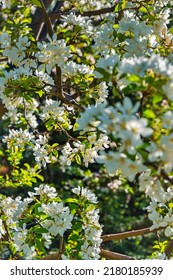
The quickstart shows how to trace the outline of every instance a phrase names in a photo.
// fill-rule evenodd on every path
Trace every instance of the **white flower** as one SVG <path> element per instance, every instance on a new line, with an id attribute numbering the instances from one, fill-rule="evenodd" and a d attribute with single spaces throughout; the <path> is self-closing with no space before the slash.
<path id="1" fill-rule="evenodd" d="M 11 38 L 8 33 L 4 31 L 1 35 L 0 33 L 0 43 L 2 48 L 6 49 L 10 48 L 11 44 Z"/>
<path id="2" fill-rule="evenodd" d="M 42 204 L 42 206 L 38 209 L 41 211 L 42 211 L 48 215 L 48 219 L 47 219 L 42 222 L 41 221 L 41 225 L 49 231 L 49 233 L 53 235 L 54 236 L 58 235 L 63 236 L 65 231 L 68 229 L 71 229 L 72 225 L 71 222 L 73 218 L 73 216 L 70 212 L 68 207 L 64 207 L 62 203 L 52 202 L 47 204 Z"/>
<path id="3" fill-rule="evenodd" d="M 36 143 L 33 149 L 34 153 L 33 153 L 35 157 L 35 160 L 39 163 L 37 164 L 44 166 L 42 167 L 46 167 L 47 163 L 50 163 L 51 161 L 49 157 L 49 153 L 47 149 L 45 148 L 47 147 L 42 146 L 37 143 Z"/>
<path id="4" fill-rule="evenodd" d="M 125 97 L 123 101 L 123 104 L 119 103 L 119 101 L 116 105 L 116 108 L 124 115 L 128 115 L 128 119 L 129 117 L 129 115 L 133 115 L 134 114 L 138 111 L 140 105 L 139 101 L 138 103 L 137 101 L 135 105 L 133 105 L 131 100 L 129 99 L 131 98 Z"/>
<path id="5" fill-rule="evenodd" d="M 102 152 L 100 156 L 96 158 L 96 161 L 99 163 L 104 163 L 106 166 L 107 170 L 110 174 L 114 174 L 117 170 L 121 170 L 124 176 L 130 180 L 131 181 L 133 181 L 137 173 L 141 172 L 146 170 L 146 168 L 142 163 L 140 159 L 136 158 L 136 161 L 132 161 L 131 159 L 127 158 L 127 156 L 126 154 L 117 152 L 109 151 L 108 153 Z"/>
<path id="6" fill-rule="evenodd" d="M 66 15 L 61 16 L 62 21 L 64 22 L 63 27 L 66 27 L 68 23 L 68 28 L 72 29 L 72 27 L 76 25 L 81 27 L 83 29 L 81 30 L 85 32 L 85 34 L 91 35 L 89 34 L 93 34 L 93 26 L 91 21 L 88 17 L 84 17 L 80 15 L 76 15 L 72 12 Z"/>
<path id="7" fill-rule="evenodd" d="M 96 78 L 102 78 L 103 75 L 98 71 L 97 72 L 97 68 L 102 68 L 110 73 L 112 73 L 113 67 L 115 67 L 119 62 L 119 56 L 116 54 L 112 55 L 114 56 L 109 56 L 105 58 L 100 58 L 95 65 L 96 69 L 94 72 Z"/>
<path id="8" fill-rule="evenodd" d="M 89 148 L 85 150 L 85 152 L 83 156 L 84 162 L 86 167 L 88 167 L 88 163 L 92 163 L 95 162 L 95 159 L 98 155 L 95 147 L 91 148 Z"/>
<path id="9" fill-rule="evenodd" d="M 54 202 L 53 200 L 53 202 L 46 204 L 43 203 L 40 209 L 40 211 L 42 211 L 50 216 L 50 217 L 55 218 L 56 216 L 57 215 L 63 212 L 64 210 L 64 208 L 63 203 Z"/>
<path id="10" fill-rule="evenodd" d="M 169 100 L 173 101 L 173 81 L 168 81 L 170 82 L 166 82 L 168 83 L 163 86 L 163 90 L 164 90 Z"/>
<path id="11" fill-rule="evenodd" d="M 86 108 L 84 112 L 85 113 L 81 113 L 80 118 L 77 119 L 77 122 L 78 126 L 76 130 L 84 130 L 82 131 L 92 130 L 100 124 L 100 121 L 96 121 L 95 117 L 101 115 L 102 115 L 103 111 L 105 107 L 105 104 L 103 103 L 101 103 L 96 106 L 92 105 L 91 106 Z"/>
<path id="12" fill-rule="evenodd" d="M 25 52 L 21 49 L 15 48 L 17 47 L 13 47 L 10 49 L 6 49 L 3 51 L 3 55 L 9 58 L 9 59 L 14 65 L 19 66 L 22 61 L 25 57 L 26 56 Z"/>
<path id="13" fill-rule="evenodd" d="M 105 101 L 108 96 L 108 87 L 105 82 L 100 82 L 102 83 L 99 83 L 97 90 L 98 97 L 95 98 L 96 100 L 97 105 L 99 103 L 105 102 Z"/>
<path id="14" fill-rule="evenodd" d="M 159 252 L 158 255 L 158 259 L 161 260 L 165 260 L 167 257 L 165 253 L 164 252 L 162 253 Z"/>
<path id="15" fill-rule="evenodd" d="M 50 118 L 54 118 L 52 119 L 59 121 L 61 123 L 65 122 L 64 111 L 65 113 L 65 108 L 62 106 L 60 106 L 61 102 L 60 101 L 56 101 L 51 99 L 46 99 L 44 107 L 42 109 L 42 113 L 40 115 L 41 119 L 46 120 Z"/>
<path id="16" fill-rule="evenodd" d="M 18 221 L 18 220 L 21 216 L 24 210 L 26 210 L 28 206 L 28 202 L 26 201 L 22 201 L 20 196 L 19 196 L 14 199 L 13 199 L 10 197 L 5 198 L 1 203 L 3 211 L 7 216 L 8 218 L 7 222 L 10 224 L 11 223 Z M 15 223 L 14 224 L 15 226 Z"/>
<path id="17" fill-rule="evenodd" d="M 31 42 L 29 40 L 28 42 L 28 37 L 26 36 L 19 36 L 18 41 L 16 43 L 17 48 L 21 50 L 26 50 L 26 48 L 30 46 Z"/>
<path id="18" fill-rule="evenodd" d="M 27 238 L 28 231 L 24 228 L 19 228 L 14 232 L 13 236 L 13 240 L 17 249 L 20 251 L 21 244 L 22 246 L 25 242 L 26 236 Z"/>
<path id="19" fill-rule="evenodd" d="M 28 193 L 30 197 L 30 198 L 34 198 L 34 196 L 43 196 L 45 195 L 50 198 L 54 198 L 57 197 L 57 193 L 55 188 L 54 187 L 50 187 L 50 186 L 46 184 L 42 184 L 38 187 L 36 187 L 34 188 L 35 192 L 28 192 Z"/>
<path id="20" fill-rule="evenodd" d="M 163 128 L 168 129 L 172 129 L 173 127 L 173 112 L 171 111 L 167 111 L 164 115 L 162 120 L 162 124 Z"/>
<path id="21" fill-rule="evenodd" d="M 49 42 L 38 42 L 37 45 L 40 51 L 39 50 L 36 54 L 36 58 L 42 63 L 39 67 L 38 70 L 39 72 L 45 69 L 49 75 L 51 71 L 54 66 L 57 65 L 60 67 L 64 66 L 66 61 L 67 61 L 68 57 L 70 57 L 70 50 L 69 46 L 66 46 L 66 43 L 64 39 L 58 41 L 57 38 L 56 34 L 55 33 L 51 39 L 48 35 Z"/>
<path id="22" fill-rule="evenodd" d="M 68 77 L 74 76 L 78 73 L 85 75 L 91 75 L 93 72 L 93 70 L 88 66 L 84 64 L 78 64 L 75 62 L 71 61 L 67 61 L 66 65 L 65 63 L 64 71 L 64 75 Z"/>
<path id="23" fill-rule="evenodd" d="M 81 196 L 82 197 L 83 197 L 89 201 L 95 204 L 96 202 L 97 204 L 97 197 L 89 190 L 88 190 L 85 188 L 78 186 L 79 187 L 75 188 L 72 190 L 73 192 L 74 193 Z"/>
<path id="24" fill-rule="evenodd" d="M 28 143 L 34 139 L 34 137 L 33 133 L 32 133 L 27 130 L 22 130 L 21 128 L 18 130 L 13 129 L 9 130 L 9 135 L 4 137 L 2 141 L 5 143 L 7 143 L 8 148 L 10 148 L 12 146 L 16 146 L 20 148 L 22 148 Z"/>
<path id="25" fill-rule="evenodd" d="M 142 77 L 143 76 L 144 76 L 146 71 L 148 68 L 148 59 L 142 56 L 138 57 L 136 57 L 132 56 L 132 57 L 126 59 L 125 57 L 120 63 L 119 69 L 121 74 L 125 73 L 134 74 L 136 74 Z"/>
<path id="26" fill-rule="evenodd" d="M 145 136 L 150 136 L 152 134 L 153 130 L 150 128 L 146 127 L 148 122 L 147 121 L 146 119 L 142 118 L 139 119 L 127 121 L 126 125 L 126 129 L 130 131 L 132 133 L 133 137 L 135 140 L 139 140 L 140 138 L 140 136 L 147 137 Z"/>

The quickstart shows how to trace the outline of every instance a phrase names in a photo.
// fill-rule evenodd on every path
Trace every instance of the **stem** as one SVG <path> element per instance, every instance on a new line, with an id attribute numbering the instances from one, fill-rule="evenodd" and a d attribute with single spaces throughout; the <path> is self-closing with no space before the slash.
<path id="1" fill-rule="evenodd" d="M 63 95 L 62 82 L 62 72 L 60 67 L 56 65 L 56 80 L 55 82 L 57 86 L 57 95 L 59 98 L 59 99 L 63 101 L 64 99 Z"/>
<path id="2" fill-rule="evenodd" d="M 62 132 L 63 130 L 63 133 L 67 136 L 69 141 L 80 141 L 78 139 L 71 136 L 58 122 L 57 124 L 61 130 Z"/>
<path id="3" fill-rule="evenodd" d="M 59 249 L 59 255 L 58 259 L 60 259 L 63 252 L 63 247 L 64 241 L 63 237 L 60 238 Z"/>
<path id="4" fill-rule="evenodd" d="M 64 240 L 62 236 L 60 239 L 59 248 L 59 252 L 57 253 L 51 254 L 46 256 L 41 259 L 43 260 L 60 260 L 61 256 L 64 251 L 63 246 Z"/>

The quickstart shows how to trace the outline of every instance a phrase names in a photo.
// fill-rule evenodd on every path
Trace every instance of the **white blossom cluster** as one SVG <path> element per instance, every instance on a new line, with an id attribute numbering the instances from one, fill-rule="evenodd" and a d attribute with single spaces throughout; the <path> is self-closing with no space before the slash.
<path id="1" fill-rule="evenodd" d="M 63 236 L 65 231 L 68 229 L 70 229 L 72 224 L 71 223 L 73 216 L 70 212 L 68 207 L 64 207 L 63 203 L 53 202 L 46 204 L 43 203 L 42 205 L 39 209 L 39 211 L 43 212 L 51 218 L 51 219 L 43 220 L 45 221 L 41 222 L 42 227 L 46 228 L 49 232 L 51 235 L 56 236 L 59 234 L 61 236 Z"/>
<path id="2" fill-rule="evenodd" d="M 173 235 L 173 215 L 172 206 L 171 209 L 169 203 L 168 206 L 164 203 L 162 203 L 158 202 L 153 199 L 148 207 L 149 216 L 148 214 L 149 219 L 153 222 L 153 226 L 152 224 L 151 229 L 164 228 L 165 235 L 168 237 L 172 237 Z M 162 210 L 164 214 L 160 213 L 158 213 L 162 211 L 160 210 Z M 161 211 L 158 211 L 159 210 Z"/>
<path id="3" fill-rule="evenodd" d="M 96 107 L 87 108 L 78 121 L 79 126 L 78 129 L 81 130 L 91 129 L 94 121 L 98 123 L 98 128 L 105 133 L 109 135 L 111 134 L 115 139 L 115 141 L 121 140 L 122 143 L 119 148 L 116 152 L 110 151 L 107 153 L 103 151 L 100 156 L 98 154 L 96 160 L 100 163 L 105 163 L 109 173 L 113 173 L 120 169 L 123 173 L 129 180 L 133 181 L 135 176 L 139 172 L 147 170 L 143 163 L 142 158 L 136 152 L 136 147 L 143 144 L 142 137 L 146 137 L 152 134 L 153 130 L 147 126 L 147 120 L 144 118 L 139 118 L 136 114 L 139 107 L 139 103 L 136 103 L 133 107 L 133 105 L 129 98 L 126 97 L 123 104 L 119 103 L 116 104 L 115 108 L 111 107 L 104 108 L 105 104 L 101 104 Z M 130 159 L 126 154 L 127 152 L 132 155 L 135 155 L 135 160 Z M 88 118 L 85 118 L 87 114 Z M 106 149 L 109 146 L 105 146 Z"/>
<path id="4" fill-rule="evenodd" d="M 85 165 L 87 168 L 89 163 L 94 163 L 96 158 L 98 157 L 98 152 L 105 149 L 106 148 L 108 148 L 110 142 L 108 136 L 105 134 L 101 133 L 99 137 L 97 140 L 97 135 L 93 133 L 87 137 L 87 141 L 88 140 L 90 144 L 89 146 L 84 143 L 79 142 L 73 142 L 73 148 L 68 142 L 62 149 L 62 155 L 60 155 L 60 162 L 62 166 L 68 165 L 72 165 L 71 164 L 74 159 L 76 155 L 78 155 L 82 156 Z"/>
<path id="5" fill-rule="evenodd" d="M 82 240 L 82 246 L 81 246 L 79 254 L 80 254 L 80 258 L 87 260 L 95 260 L 100 259 L 100 246 L 102 242 L 101 236 L 102 232 L 102 227 L 99 222 L 99 211 L 97 208 L 93 207 L 89 207 L 82 215 L 82 221 L 83 219 L 82 226 L 83 234 L 81 238 L 80 239 L 80 243 Z M 92 204 L 97 204 L 97 198 L 91 191 L 86 189 L 82 187 L 78 187 L 71 190 L 83 200 Z M 67 255 L 63 255 L 63 259 L 65 259 L 69 258 L 68 253 Z"/>
<path id="6" fill-rule="evenodd" d="M 11 2 L 11 0 L 1 0 L 0 3 L 2 6 L 2 8 L 10 8 Z"/>
<path id="7" fill-rule="evenodd" d="M 100 259 L 100 254 L 99 256 L 100 250 L 100 246 L 102 242 L 101 236 L 102 232 L 102 229 L 99 223 L 99 212 L 98 208 L 93 210 L 86 212 L 85 223 L 83 226 L 84 233 L 85 235 L 85 239 L 83 244 L 81 247 L 81 252 L 82 259 L 90 260 L 94 259 L 92 260 Z"/>
<path id="8" fill-rule="evenodd" d="M 3 141 L 3 142 L 7 143 L 7 148 L 9 149 L 14 146 L 20 148 L 20 149 L 24 148 L 27 143 L 33 139 L 34 139 L 34 135 L 27 130 L 22 130 L 21 128 L 18 130 L 11 129 L 8 136 L 4 136 Z"/>
<path id="9" fill-rule="evenodd" d="M 36 203 L 39 199 L 40 203 L 38 208 L 39 218 L 34 222 L 45 231 L 42 232 L 42 241 L 44 246 L 49 249 L 53 239 L 58 236 L 62 237 L 66 231 L 71 229 L 74 215 L 70 213 L 70 209 L 61 202 L 57 202 L 56 200 L 58 196 L 55 188 L 43 184 L 35 188 L 35 192 L 29 192 L 29 197 L 27 198 L 16 197 L 15 199 L 9 197 L 5 198 L 1 198 L 1 203 L 0 210 L 7 218 L 4 220 L 0 218 L 0 236 L 2 239 L 4 235 L 10 235 L 15 248 L 16 252 L 21 253 L 25 259 L 30 259 L 37 256 L 34 242 L 32 240 L 30 228 L 34 227 L 34 223 L 25 222 L 20 225 L 25 216 L 29 217 L 28 211 L 29 211 L 31 203 Z M 83 226 L 85 242 L 81 248 L 81 255 L 83 259 L 98 259 L 100 250 L 101 238 L 100 238 L 102 231 L 99 222 L 99 215 L 98 210 L 94 209 L 87 212 L 83 218 Z M 97 204 L 97 197 L 87 189 L 78 187 L 73 189 L 73 192 L 78 195 L 78 197 L 84 198 L 90 203 Z M 6 231 L 8 227 L 8 232 Z M 32 234 L 34 234 L 33 230 Z"/>
<path id="10" fill-rule="evenodd" d="M 41 70 L 46 69 L 46 70 L 49 75 L 51 71 L 54 66 L 57 65 L 60 67 L 62 67 L 66 64 L 65 63 L 70 56 L 70 49 L 66 44 L 65 40 L 61 40 L 59 41 L 57 40 L 57 36 L 55 33 L 52 38 L 48 37 L 48 38 L 50 42 L 47 43 L 43 42 L 44 43 L 40 42 L 37 43 L 39 51 L 37 52 L 36 57 L 41 64 L 38 69 L 39 71 L 43 71 Z"/>

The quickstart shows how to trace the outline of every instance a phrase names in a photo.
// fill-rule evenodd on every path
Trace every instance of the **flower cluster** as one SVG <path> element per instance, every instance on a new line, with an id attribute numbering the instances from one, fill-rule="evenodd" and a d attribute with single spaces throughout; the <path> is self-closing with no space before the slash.
<path id="1" fill-rule="evenodd" d="M 75 220 L 75 215 L 70 212 L 70 206 L 64 206 L 64 204 L 59 197 L 54 187 L 43 184 L 35 188 L 35 192 L 29 192 L 29 197 L 22 199 L 20 196 L 13 199 L 9 197 L 1 198 L 1 205 L 0 210 L 3 215 L 2 219 L 0 219 L 0 232 L 1 240 L 6 242 L 7 251 L 11 249 L 13 254 L 20 254 L 24 259 L 38 258 L 39 256 L 37 252 L 42 250 L 42 254 L 47 254 L 43 246 L 49 251 L 54 238 L 58 239 L 64 236 L 65 232 L 72 231 L 73 224 Z M 81 215 L 83 232 L 83 238 L 85 242 L 81 248 L 81 255 L 82 259 L 98 259 L 99 257 L 101 239 L 100 236 L 102 232 L 99 220 L 98 210 L 93 207 L 90 211 L 86 211 L 83 209 L 84 216 Z M 86 200 L 91 204 L 97 203 L 97 199 L 94 194 L 84 188 L 82 190 L 74 188 L 73 193 L 77 194 L 79 202 L 85 200 L 83 204 L 86 204 Z"/>
<path id="2" fill-rule="evenodd" d="M 82 156 L 85 166 L 88 167 L 89 163 L 94 163 L 96 158 L 98 157 L 98 152 L 103 150 L 108 147 L 110 142 L 108 137 L 107 135 L 102 133 L 97 137 L 96 133 L 92 133 L 92 134 L 87 137 L 86 136 L 86 141 L 83 143 L 79 142 L 74 142 L 72 143 L 73 147 L 68 143 L 63 147 L 62 151 L 62 155 L 60 156 L 61 164 L 62 166 L 67 165 L 71 165 L 71 162 L 75 159 L 79 164 Z"/>
<path id="3" fill-rule="evenodd" d="M 81 210 L 79 214 L 75 213 L 76 223 L 73 228 L 72 234 L 69 237 L 66 254 L 64 254 L 63 259 L 70 258 L 70 252 L 72 256 L 76 255 L 77 259 L 95 260 L 100 258 L 100 246 L 102 242 L 101 236 L 102 232 L 102 227 L 99 222 L 99 210 L 95 206 L 97 203 L 97 198 L 91 191 L 86 189 L 82 187 L 77 187 L 72 190 L 79 198 L 79 206 Z M 76 249 L 70 242 L 75 240 L 79 249 L 77 252 Z M 78 220 L 82 220 L 79 223 Z M 81 208 L 82 204 L 84 206 Z"/>

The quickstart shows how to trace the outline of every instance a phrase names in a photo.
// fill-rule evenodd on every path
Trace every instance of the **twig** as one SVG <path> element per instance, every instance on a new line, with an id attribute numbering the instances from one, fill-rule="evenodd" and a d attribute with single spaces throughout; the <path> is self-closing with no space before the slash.
<path id="1" fill-rule="evenodd" d="M 57 123 L 57 124 L 59 127 L 62 132 L 63 130 L 63 132 L 67 137 L 69 141 L 80 141 L 78 139 L 71 136 L 61 125 L 62 124 Z"/>
<path id="2" fill-rule="evenodd" d="M 102 249 L 101 248 L 100 256 L 105 258 L 109 260 L 135 260 L 135 259 L 126 255 L 117 253 L 115 252 L 110 251 Z"/>

